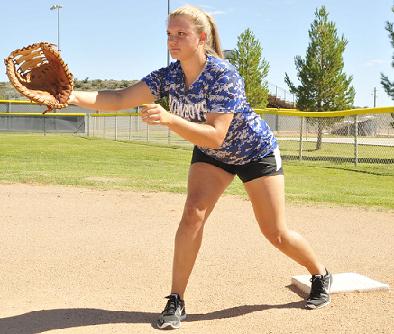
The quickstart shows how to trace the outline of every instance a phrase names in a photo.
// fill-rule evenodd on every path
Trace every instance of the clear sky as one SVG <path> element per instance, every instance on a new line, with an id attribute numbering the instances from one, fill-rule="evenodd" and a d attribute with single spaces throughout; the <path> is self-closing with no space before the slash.
<path id="1" fill-rule="evenodd" d="M 57 43 L 57 10 L 49 10 L 54 3 L 64 6 L 60 11 L 60 47 L 63 57 L 75 77 L 79 79 L 123 79 L 130 80 L 139 79 L 153 70 L 166 65 L 167 61 L 166 44 L 166 34 L 167 0 L 50 0 L 17 0 L 19 1 L 0 0 L 0 9 L 2 24 L 0 43 L 0 57 L 5 58 L 12 50 L 39 41 L 46 41 Z M 335 22 L 339 35 L 344 35 L 348 42 L 344 55 L 346 73 L 353 76 L 353 85 L 356 91 L 355 105 L 372 107 L 374 102 L 373 95 L 374 86 L 377 90 L 376 106 L 393 106 L 394 102 L 385 93 L 380 83 L 381 71 L 394 81 L 394 72 L 391 66 L 391 60 L 394 50 L 391 46 L 388 34 L 384 27 L 386 21 L 394 22 L 394 15 L 391 11 L 394 0 L 214 0 L 210 1 L 202 0 L 192 1 L 170 0 L 170 8 L 174 9 L 186 3 L 194 4 L 214 14 L 218 25 L 223 49 L 235 48 L 238 36 L 247 28 L 251 28 L 263 48 L 263 56 L 270 64 L 268 79 L 271 92 L 278 86 L 278 94 L 283 95 L 281 88 L 288 89 L 283 79 L 286 71 L 294 82 L 298 82 L 293 58 L 298 55 L 305 57 L 307 46 L 309 42 L 308 31 L 313 20 L 315 9 L 324 4 L 329 12 L 329 19 Z M 0 73 L 0 81 L 7 81 L 4 68 Z"/>

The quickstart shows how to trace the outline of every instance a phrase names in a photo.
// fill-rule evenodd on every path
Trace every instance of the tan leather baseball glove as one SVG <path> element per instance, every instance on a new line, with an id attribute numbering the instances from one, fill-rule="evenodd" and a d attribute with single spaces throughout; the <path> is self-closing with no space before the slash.
<path id="1" fill-rule="evenodd" d="M 67 102 L 73 89 L 73 76 L 69 71 L 68 67 L 64 62 L 60 56 L 54 45 L 46 42 L 39 42 L 13 51 L 5 60 L 6 72 L 11 83 L 17 91 L 36 103 L 46 105 L 48 109 L 43 112 L 44 113 L 57 109 L 63 108 L 67 106 Z"/>

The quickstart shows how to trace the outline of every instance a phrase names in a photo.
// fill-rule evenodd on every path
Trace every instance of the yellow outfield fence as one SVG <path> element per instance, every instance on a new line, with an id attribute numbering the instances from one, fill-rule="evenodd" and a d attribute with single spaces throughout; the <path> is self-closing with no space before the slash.
<path id="1" fill-rule="evenodd" d="M 20 117 L 24 116 L 35 117 L 71 117 L 75 116 L 80 117 L 85 117 L 86 113 L 54 113 L 52 112 L 43 114 L 43 113 L 35 113 L 15 112 L 10 112 L 12 113 L 4 112 L 0 112 L 0 116 L 13 116 Z"/>
<path id="2" fill-rule="evenodd" d="M 271 108 L 255 110 L 262 118 L 266 120 L 278 139 L 283 159 L 325 161 L 363 163 L 381 163 L 390 164 L 394 163 L 394 107 L 353 109 L 333 112 L 304 112 L 294 109 L 279 109 Z M 98 137 L 116 140 L 149 142 L 165 145 L 171 145 L 191 147 L 192 145 L 163 126 L 148 126 L 138 117 L 138 109 L 126 110 L 115 113 L 92 112 L 74 106 L 70 106 L 55 113 L 41 114 L 45 107 L 25 101 L 18 101 L 0 100 L 0 131 L 7 131 L 11 132 L 20 131 L 41 132 L 45 134 L 49 132 L 70 132 L 80 135 Z"/>
<path id="3" fill-rule="evenodd" d="M 86 133 L 85 121 L 86 111 L 75 107 L 71 107 L 64 109 L 59 112 L 42 114 L 42 112 L 47 109 L 43 106 L 24 100 L 0 100 L 0 131 L 5 132 L 37 132 L 45 134 L 54 132 L 84 134 Z"/>
<path id="4" fill-rule="evenodd" d="M 302 111 L 295 109 L 281 109 L 277 108 L 255 109 L 258 114 L 265 114 L 267 113 L 272 114 L 276 114 L 284 116 L 310 117 L 338 117 L 360 115 L 372 114 L 389 113 L 394 113 L 394 106 L 387 107 L 367 108 L 363 108 L 344 110 L 338 111 L 316 112 L 308 112 Z"/>

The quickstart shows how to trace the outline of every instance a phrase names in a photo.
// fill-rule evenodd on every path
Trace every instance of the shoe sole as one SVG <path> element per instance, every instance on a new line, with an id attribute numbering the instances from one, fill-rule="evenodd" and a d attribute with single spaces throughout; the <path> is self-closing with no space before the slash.
<path id="1" fill-rule="evenodd" d="M 186 315 L 182 315 L 184 316 L 181 316 L 179 321 L 173 321 L 165 322 L 161 324 L 158 321 L 157 323 L 157 327 L 160 329 L 179 329 L 181 325 L 181 321 L 185 320 L 186 319 Z"/>
<path id="2" fill-rule="evenodd" d="M 327 302 L 318 306 L 312 304 L 308 305 L 310 304 L 305 305 L 305 309 L 306 308 L 310 310 L 313 310 L 322 308 L 330 304 L 331 300 L 331 297 Z"/>
<path id="3" fill-rule="evenodd" d="M 179 329 L 180 327 L 180 322 L 175 323 L 173 322 L 166 322 L 162 324 L 157 323 L 157 327 L 160 329 Z"/>

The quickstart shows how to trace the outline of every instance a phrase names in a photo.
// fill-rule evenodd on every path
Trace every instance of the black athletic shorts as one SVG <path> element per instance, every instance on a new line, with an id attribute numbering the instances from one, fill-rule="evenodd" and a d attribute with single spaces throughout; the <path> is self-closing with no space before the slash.
<path id="1" fill-rule="evenodd" d="M 234 175 L 237 175 L 244 183 L 255 179 L 264 176 L 279 175 L 283 175 L 283 171 L 279 149 L 278 149 L 257 161 L 250 162 L 243 165 L 237 165 L 227 164 L 217 160 L 207 155 L 200 150 L 196 147 L 194 147 L 191 164 L 198 162 L 202 162 L 210 164 L 220 168 Z"/>

